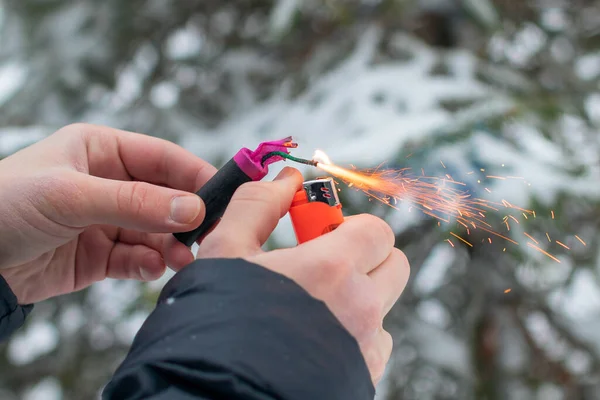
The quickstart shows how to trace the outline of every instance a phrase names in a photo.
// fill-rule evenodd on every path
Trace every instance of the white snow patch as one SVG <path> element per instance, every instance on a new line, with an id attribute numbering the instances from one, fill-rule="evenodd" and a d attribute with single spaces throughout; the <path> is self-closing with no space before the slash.
<path id="1" fill-rule="evenodd" d="M 5 127 L 0 129 L 0 155 L 9 155 L 19 150 L 45 138 L 50 132 L 47 128 L 35 126 L 22 128 L 20 127 Z"/>
<path id="2" fill-rule="evenodd" d="M 574 274 L 571 284 L 552 293 L 548 299 L 553 308 L 569 318 L 579 320 L 587 320 L 600 317 L 600 289 L 598 286 L 598 280 L 592 271 L 585 269 L 579 269 Z"/>
<path id="3" fill-rule="evenodd" d="M 600 125 L 600 93 L 594 93 L 590 95 L 585 99 L 585 107 L 586 111 L 590 117 L 596 124 Z"/>
<path id="4" fill-rule="evenodd" d="M 32 322 L 23 333 L 16 336 L 9 342 L 8 351 L 8 355 L 11 361 L 16 365 L 24 365 L 29 363 L 41 356 L 50 352 L 56 348 L 59 340 L 59 333 L 55 326 L 49 322 L 41 320 Z"/>
<path id="5" fill-rule="evenodd" d="M 179 99 L 180 91 L 179 87 L 175 84 L 171 82 L 161 82 L 153 87 L 150 93 L 150 100 L 156 107 L 164 109 L 170 108 L 176 105 Z"/>
<path id="6" fill-rule="evenodd" d="M 149 314 L 146 312 L 140 311 L 135 313 L 124 318 L 115 328 L 115 332 L 116 338 L 124 344 L 128 344 L 132 343 L 136 335 L 148 317 Z"/>
<path id="7" fill-rule="evenodd" d="M 2 105 L 12 98 L 23 85 L 27 79 L 28 73 L 28 67 L 24 64 L 16 61 L 12 61 L 0 66 L 0 106 Z"/>
<path id="8" fill-rule="evenodd" d="M 444 306 L 439 300 L 433 299 L 421 301 L 418 305 L 416 311 L 417 313 L 423 321 L 440 328 L 444 328 L 448 326 L 452 319 L 449 313 Z"/>
<path id="9" fill-rule="evenodd" d="M 456 257 L 454 250 L 446 243 L 442 243 L 435 246 L 424 262 L 414 280 L 414 292 L 420 295 L 426 295 L 434 291 L 443 285 L 446 274 L 448 270 L 452 265 Z"/>
<path id="10" fill-rule="evenodd" d="M 445 368 L 461 376 L 469 378 L 472 376 L 469 348 L 466 343 L 462 342 L 450 334 L 428 324 L 414 319 L 410 324 L 407 332 L 414 343 L 418 346 L 420 355 L 428 361 L 443 368 Z"/>
<path id="11" fill-rule="evenodd" d="M 190 58 L 199 54 L 202 48 L 204 40 L 202 34 L 192 27 L 185 27 L 187 28 L 180 29 L 176 31 L 167 39 L 165 51 L 168 57 L 174 60 L 178 60 Z"/>
<path id="12" fill-rule="evenodd" d="M 270 29 L 274 34 L 279 35 L 288 29 L 295 14 L 300 4 L 300 0 L 278 0 L 272 10 L 270 18 Z"/>
<path id="13" fill-rule="evenodd" d="M 600 53 L 595 53 L 591 54 L 587 54 L 583 56 L 576 60 L 575 66 L 575 71 L 578 76 L 583 80 L 590 81 L 594 79 L 600 75 Z"/>
<path id="14" fill-rule="evenodd" d="M 78 331 L 81 327 L 85 325 L 86 321 L 86 317 L 81 307 L 73 304 L 66 307 L 61 313 L 58 319 L 58 326 L 60 331 L 68 335 L 72 334 Z"/>
<path id="15" fill-rule="evenodd" d="M 540 21 L 541 25 L 548 30 L 557 32 L 565 29 L 568 27 L 569 23 L 567 16 L 564 10 L 560 8 L 554 7 L 548 7 L 541 10 Z"/>
<path id="16" fill-rule="evenodd" d="M 105 321 L 117 321 L 123 315 L 125 310 L 134 303 L 140 294 L 140 283 L 133 280 L 122 280 L 107 279 L 96 283 L 90 287 L 87 300 L 94 307 L 94 311 Z"/>
<path id="17" fill-rule="evenodd" d="M 23 400 L 59 400 L 63 399 L 63 393 L 61 385 L 59 380 L 53 377 L 49 377 L 42 380 L 26 391 L 24 395 Z"/>

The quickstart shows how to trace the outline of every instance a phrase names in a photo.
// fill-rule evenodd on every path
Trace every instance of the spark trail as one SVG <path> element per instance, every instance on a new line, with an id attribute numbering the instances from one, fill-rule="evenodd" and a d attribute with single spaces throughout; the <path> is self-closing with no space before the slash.
<path id="1" fill-rule="evenodd" d="M 514 205 L 503 199 L 500 204 L 479 198 L 475 198 L 467 191 L 463 189 L 467 184 L 454 180 L 451 176 L 439 177 L 426 177 L 423 170 L 420 175 L 412 174 L 410 168 L 395 170 L 385 170 L 377 168 L 364 170 L 348 169 L 334 164 L 324 152 L 316 150 L 313 160 L 318 168 L 339 179 L 349 186 L 362 191 L 368 196 L 389 206 L 397 209 L 398 202 L 408 202 L 423 213 L 445 223 L 455 222 L 466 228 L 467 234 L 471 234 L 471 230 L 480 230 L 501 238 L 515 245 L 519 243 L 494 229 L 486 219 L 488 212 L 498 213 L 502 210 L 511 211 L 517 211 L 528 220 L 528 216 L 536 217 L 535 211 L 521 208 Z M 529 247 L 534 249 L 555 261 L 560 262 L 557 258 L 539 247 L 539 242 L 525 232 L 525 234 L 533 243 L 528 243 Z M 502 222 L 506 226 L 506 230 L 510 232 L 510 222 L 520 223 L 513 215 L 506 215 Z M 473 245 L 466 239 L 453 232 L 449 232 L 453 237 L 472 247 Z M 506 177 L 488 176 L 493 179 L 524 179 L 520 177 Z M 454 247 L 454 243 L 448 238 L 448 243 Z M 562 243 L 558 242 L 562 247 L 569 248 Z M 580 242 L 584 242 L 577 237 Z"/>

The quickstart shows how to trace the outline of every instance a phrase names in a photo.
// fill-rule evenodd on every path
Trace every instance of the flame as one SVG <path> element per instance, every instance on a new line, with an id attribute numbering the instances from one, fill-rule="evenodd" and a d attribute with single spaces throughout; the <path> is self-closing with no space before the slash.
<path id="1" fill-rule="evenodd" d="M 316 150 L 312 160 L 317 162 L 318 168 L 341 180 L 349 186 L 361 191 L 372 198 L 394 208 L 398 201 L 405 201 L 409 202 L 423 213 L 446 223 L 456 222 L 466 229 L 468 235 L 472 234 L 469 228 L 482 230 L 517 245 L 518 242 L 494 230 L 491 224 L 486 220 L 487 212 L 497 212 L 502 209 L 519 211 L 527 220 L 527 215 L 536 216 L 535 211 L 523 209 L 512 204 L 505 200 L 500 203 L 496 203 L 478 198 L 473 198 L 471 194 L 459 188 L 467 184 L 454 180 L 449 174 L 442 177 L 427 177 L 421 168 L 422 175 L 412 175 L 409 168 L 396 170 L 369 169 L 365 170 L 350 169 L 335 165 L 324 151 Z M 537 250 L 555 261 L 560 262 L 557 258 L 537 246 L 539 242 L 525 232 L 531 242 L 526 244 L 531 248 Z M 509 218 L 518 224 L 518 219 L 511 215 L 506 215 L 502 223 L 506 225 L 506 230 L 510 232 Z M 455 238 L 472 247 L 471 243 L 453 232 L 449 232 Z M 521 177 L 501 177 L 490 175 L 490 179 L 524 179 Z M 448 238 L 448 243 L 454 247 L 454 243 Z M 563 247 L 569 248 L 561 242 L 557 243 Z M 580 238 L 576 236 L 579 241 L 585 244 Z M 492 243 L 491 237 L 487 242 Z"/>

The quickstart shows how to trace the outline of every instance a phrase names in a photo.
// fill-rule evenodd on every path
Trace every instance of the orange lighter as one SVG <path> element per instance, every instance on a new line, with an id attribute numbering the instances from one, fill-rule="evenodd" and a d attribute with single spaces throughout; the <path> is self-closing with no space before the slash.
<path id="1" fill-rule="evenodd" d="M 340 203 L 335 184 L 332 178 L 324 178 L 315 180 L 305 181 L 302 189 L 298 191 L 294 197 L 290 210 L 289 210 L 292 223 L 296 236 L 298 245 L 316 238 L 337 228 L 344 220 L 341 203 Z"/>

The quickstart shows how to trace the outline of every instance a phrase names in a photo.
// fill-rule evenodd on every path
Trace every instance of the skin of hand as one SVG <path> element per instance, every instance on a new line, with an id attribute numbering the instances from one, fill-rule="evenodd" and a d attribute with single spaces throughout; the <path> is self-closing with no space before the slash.
<path id="1" fill-rule="evenodd" d="M 392 337 L 383 327 L 383 319 L 398 299 L 407 283 L 410 272 L 408 260 L 402 252 L 394 247 L 395 237 L 391 228 L 382 220 L 370 215 L 360 215 L 347 218 L 336 230 L 296 247 L 265 252 L 262 247 L 280 220 L 289 210 L 294 194 L 301 188 L 302 176 L 296 169 L 285 168 L 273 182 L 253 182 L 245 184 L 236 191 L 221 221 L 212 232 L 203 239 L 197 254 L 197 258 L 242 258 L 284 275 L 293 280 L 314 297 L 324 302 L 341 323 L 357 339 L 375 385 L 380 381 L 392 351 Z"/>
<path id="2" fill-rule="evenodd" d="M 188 248 L 173 237 L 171 233 L 194 229 L 204 218 L 204 204 L 194 193 L 217 171 L 214 167 L 173 143 L 149 136 L 94 125 L 74 124 L 60 130 L 46 138 L 0 161 L 0 271 L 22 305 L 38 302 L 54 296 L 79 290 L 106 278 L 152 280 L 159 278 L 168 266 L 177 269 L 193 261 L 195 257 Z"/>

